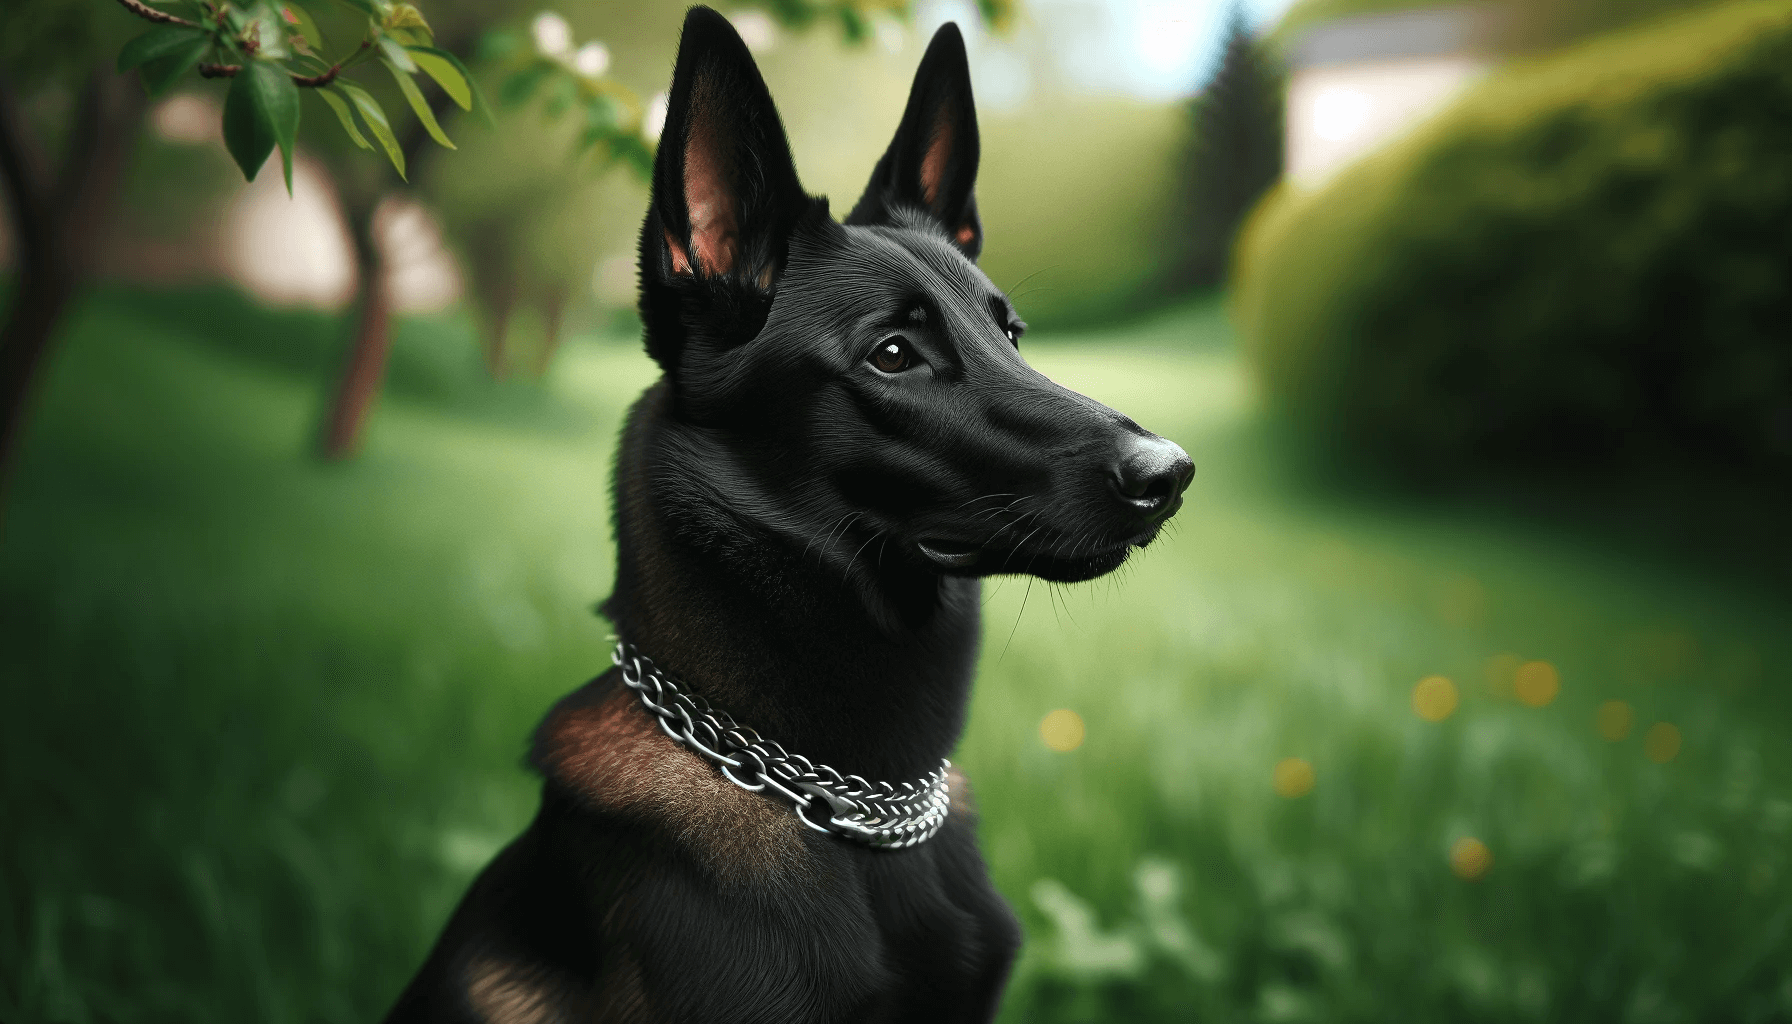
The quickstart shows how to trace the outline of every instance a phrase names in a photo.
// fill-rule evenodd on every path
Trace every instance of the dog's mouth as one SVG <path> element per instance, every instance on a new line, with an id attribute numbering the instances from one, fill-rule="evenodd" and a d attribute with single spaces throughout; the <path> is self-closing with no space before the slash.
<path id="1" fill-rule="evenodd" d="M 917 547 L 926 558 L 942 568 L 957 570 L 962 570 L 974 567 L 981 557 L 981 547 L 970 543 L 936 538 L 929 538 L 917 542 Z"/>
<path id="2" fill-rule="evenodd" d="M 1063 582 L 1075 582 L 1106 574 L 1124 562 L 1133 550 L 1148 545 L 1160 531 L 1155 527 L 1139 534 L 1106 544 L 1065 548 L 1056 542 L 1030 550 L 997 545 L 993 547 L 971 542 L 928 537 L 916 542 L 918 552 L 938 570 L 955 574 L 991 575 L 1013 573 L 1029 574 Z"/>

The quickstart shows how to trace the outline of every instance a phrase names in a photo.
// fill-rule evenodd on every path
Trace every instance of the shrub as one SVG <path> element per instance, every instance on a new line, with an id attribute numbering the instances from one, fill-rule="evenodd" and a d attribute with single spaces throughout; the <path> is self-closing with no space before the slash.
<path id="1" fill-rule="evenodd" d="M 1280 189 L 1255 215 L 1240 244 L 1235 309 L 1261 382 L 1274 405 L 1313 436 L 1407 469 L 1437 474 L 1483 463 L 1618 465 L 1675 454 L 1732 467 L 1792 467 L 1792 1 L 1751 0 L 1712 8 L 1583 45 L 1498 73 L 1402 143 L 1350 168 L 1317 193 Z"/>

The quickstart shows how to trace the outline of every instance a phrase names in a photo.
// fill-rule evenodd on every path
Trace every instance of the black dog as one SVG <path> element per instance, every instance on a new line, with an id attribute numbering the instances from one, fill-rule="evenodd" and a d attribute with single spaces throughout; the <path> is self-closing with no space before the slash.
<path id="1" fill-rule="evenodd" d="M 942 27 L 927 50 L 896 136 L 844 226 L 800 186 L 777 112 L 746 47 L 721 15 L 695 7 L 685 22 L 640 250 L 646 345 L 665 373 L 631 411 L 616 466 L 617 581 L 604 610 L 628 645 L 613 670 L 562 701 L 538 729 L 531 760 L 546 779 L 538 818 L 479 876 L 390 1021 L 635 1022 L 987 1021 L 994 1015 L 1020 934 L 1013 916 L 986 878 L 964 781 L 940 769 L 961 733 L 979 638 L 979 577 L 1006 572 L 1082 581 L 1115 569 L 1175 512 L 1194 468 L 1181 449 L 1033 371 L 1017 352 L 1022 326 L 1006 297 L 973 265 L 983 242 L 972 189 L 980 151 L 965 51 L 956 26 Z M 701 704 L 673 702 L 670 687 L 688 687 L 783 748 L 723 720 L 705 733 Z M 879 788 L 820 766 L 918 786 Z"/>

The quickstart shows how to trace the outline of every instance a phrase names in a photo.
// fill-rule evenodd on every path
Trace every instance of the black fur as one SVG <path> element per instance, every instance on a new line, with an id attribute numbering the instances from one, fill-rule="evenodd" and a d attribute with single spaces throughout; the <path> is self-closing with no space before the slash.
<path id="1" fill-rule="evenodd" d="M 1179 448 L 1033 371 L 1019 355 L 1016 311 L 972 262 L 983 244 L 973 191 L 979 144 L 964 49 L 955 25 L 942 28 L 924 57 L 901 127 L 844 226 L 801 189 L 774 105 L 744 45 L 720 15 L 695 7 L 686 20 L 640 248 L 647 349 L 665 373 L 630 412 L 616 467 L 617 583 L 604 609 L 622 636 L 696 691 L 788 749 L 868 778 L 917 779 L 950 753 L 961 734 L 978 645 L 980 576 L 1006 572 L 1077 581 L 1111 571 L 1174 515 L 1193 468 Z M 708 765 L 659 736 L 612 671 L 567 698 L 544 720 L 531 758 L 546 779 L 537 820 L 481 874 L 389 1021 L 986 1021 L 994 1015 L 1020 932 L 987 877 L 962 789 L 944 830 L 905 852 L 876 851 L 796 827 L 788 809 L 720 783 Z"/>

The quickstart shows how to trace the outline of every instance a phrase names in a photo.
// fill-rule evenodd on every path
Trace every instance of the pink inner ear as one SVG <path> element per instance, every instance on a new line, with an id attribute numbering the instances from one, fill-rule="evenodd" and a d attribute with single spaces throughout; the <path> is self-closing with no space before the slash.
<path id="1" fill-rule="evenodd" d="M 921 164 L 921 191 L 924 202 L 938 213 L 937 204 L 953 142 L 954 130 L 951 121 L 942 113 L 935 125 Z"/>
<path id="2" fill-rule="evenodd" d="M 730 188 L 728 154 L 721 151 L 724 141 L 716 132 L 701 83 L 693 104 L 693 114 L 685 153 L 684 184 L 686 204 L 691 227 L 691 239 L 698 270 L 706 276 L 728 274 L 734 265 L 739 243 L 738 206 Z"/>
<path id="3" fill-rule="evenodd" d="M 692 268 L 688 254 L 669 229 L 663 233 L 670 252 L 674 273 L 681 275 L 692 275 Z"/>

